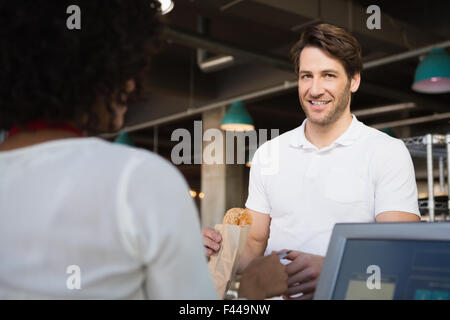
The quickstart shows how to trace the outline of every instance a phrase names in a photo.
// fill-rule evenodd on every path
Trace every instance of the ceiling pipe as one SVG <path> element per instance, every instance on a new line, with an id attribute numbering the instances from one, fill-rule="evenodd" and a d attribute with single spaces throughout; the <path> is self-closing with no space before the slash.
<path id="1" fill-rule="evenodd" d="M 397 127 L 410 125 L 420 123 L 430 122 L 439 120 L 448 119 L 450 118 L 450 112 L 446 112 L 448 113 L 440 113 L 431 115 L 408 119 L 389 122 L 381 123 L 370 125 L 372 127 L 377 129 L 381 129 L 389 127 L 391 128 L 393 127 Z"/>
<path id="2" fill-rule="evenodd" d="M 202 48 L 206 50 L 220 54 L 230 55 L 236 57 L 241 57 L 249 60 L 256 61 L 277 67 L 281 69 L 292 71 L 293 67 L 290 61 L 282 58 L 239 48 L 231 44 L 215 41 L 207 36 L 201 36 L 198 34 L 189 32 L 172 27 L 168 27 L 163 32 L 162 36 L 169 41 L 194 48 Z"/>
<path id="3" fill-rule="evenodd" d="M 220 9 L 222 12 L 239 3 L 245 1 L 243 0 L 233 0 L 235 1 L 231 1 L 231 2 L 221 6 Z"/>
<path id="4" fill-rule="evenodd" d="M 384 65 L 395 62 L 418 56 L 423 55 L 435 48 L 445 48 L 450 47 L 450 40 L 442 42 L 432 45 L 416 49 L 402 53 L 393 55 L 388 57 L 382 58 L 372 61 L 367 62 L 362 65 L 364 70 L 379 66 Z"/>
<path id="5" fill-rule="evenodd" d="M 356 117 L 362 117 L 369 116 L 377 114 L 387 113 L 395 111 L 403 111 L 409 109 L 415 108 L 416 104 L 412 102 L 407 102 L 409 103 L 402 103 L 389 105 L 378 107 L 364 109 L 360 110 L 356 110 L 352 112 Z"/>
<path id="6" fill-rule="evenodd" d="M 229 67 L 234 64 L 234 57 L 230 55 L 220 55 L 207 59 L 207 50 L 203 48 L 197 48 L 197 62 L 198 66 L 203 72 L 207 73 L 221 70 L 225 68 Z M 202 16 L 198 16 L 197 21 L 197 32 L 203 36 L 209 35 L 210 27 L 210 22 L 208 18 Z"/>

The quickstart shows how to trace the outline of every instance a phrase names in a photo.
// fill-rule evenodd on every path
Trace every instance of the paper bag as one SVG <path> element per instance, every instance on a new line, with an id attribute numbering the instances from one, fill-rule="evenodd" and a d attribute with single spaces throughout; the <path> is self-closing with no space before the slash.
<path id="1" fill-rule="evenodd" d="M 221 234 L 222 240 L 219 252 L 211 256 L 208 264 L 210 272 L 213 278 L 217 293 L 220 299 L 224 298 L 230 281 L 232 280 L 237 270 L 240 257 L 245 248 L 248 235 L 250 230 L 250 226 L 244 226 L 244 227 L 228 224 L 217 224 L 214 228 L 217 232 Z"/>

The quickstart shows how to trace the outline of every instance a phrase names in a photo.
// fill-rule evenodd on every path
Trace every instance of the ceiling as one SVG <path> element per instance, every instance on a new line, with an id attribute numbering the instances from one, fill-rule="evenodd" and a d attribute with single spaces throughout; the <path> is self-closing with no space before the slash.
<path id="1" fill-rule="evenodd" d="M 279 128 L 281 133 L 299 126 L 305 117 L 299 105 L 296 87 L 283 88 L 284 83 L 296 82 L 296 78 L 289 59 L 289 51 L 306 25 L 323 21 L 350 29 L 363 48 L 363 62 L 375 61 L 381 58 L 450 40 L 450 18 L 443 18 L 442 12 L 450 13 L 450 2 L 445 0 L 424 1 L 308 0 L 175 0 L 174 10 L 165 16 L 167 28 L 163 36 L 163 48 L 154 58 L 152 70 L 152 95 L 143 103 L 130 106 L 126 121 L 126 127 L 136 145 L 150 150 L 154 148 L 154 126 L 158 125 L 157 148 L 159 154 L 170 159 L 170 151 L 176 143 L 171 141 L 171 133 L 178 128 L 193 129 L 193 120 L 201 120 L 201 111 L 205 107 L 224 104 L 249 93 L 260 92 L 256 97 L 244 100 L 257 128 Z M 362 74 L 362 86 L 353 98 L 351 107 L 353 112 L 394 104 L 414 102 L 415 108 L 358 117 L 366 124 L 373 125 L 395 122 L 389 126 L 397 137 L 416 136 L 431 132 L 445 133 L 450 130 L 449 118 L 403 126 L 397 122 L 450 111 L 450 94 L 429 95 L 416 93 L 410 89 L 420 56 L 406 59 L 365 69 Z M 205 73 L 197 65 L 197 47 L 206 49 L 208 56 L 232 54 L 235 60 L 233 65 L 218 71 Z M 381 8 L 381 30 L 369 30 L 366 25 L 367 18 L 366 7 L 375 3 Z M 200 168 L 191 168 L 187 165 L 183 172 L 191 180 L 198 179 Z M 200 16 L 209 20 L 209 31 L 200 33 L 197 24 Z M 275 92 L 262 94 L 266 88 L 276 88 Z"/>

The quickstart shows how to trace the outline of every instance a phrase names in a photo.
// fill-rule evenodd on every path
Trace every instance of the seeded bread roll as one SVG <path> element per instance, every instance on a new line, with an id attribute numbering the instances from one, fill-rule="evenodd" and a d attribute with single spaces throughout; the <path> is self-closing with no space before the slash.
<path id="1" fill-rule="evenodd" d="M 233 208 L 228 210 L 223 220 L 223 224 L 229 224 L 233 225 L 244 226 L 251 225 L 252 221 L 252 217 L 250 213 L 245 209 L 241 208 Z"/>

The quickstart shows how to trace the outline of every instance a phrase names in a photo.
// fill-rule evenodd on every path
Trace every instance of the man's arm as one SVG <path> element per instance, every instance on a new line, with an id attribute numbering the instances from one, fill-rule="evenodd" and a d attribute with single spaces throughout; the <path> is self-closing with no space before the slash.
<path id="1" fill-rule="evenodd" d="M 420 221 L 420 217 L 417 215 L 412 213 L 399 211 L 386 211 L 388 212 L 383 212 L 377 215 L 376 220 L 376 222 L 416 222 Z"/>
<path id="2" fill-rule="evenodd" d="M 247 208 L 248 212 L 252 215 L 252 223 L 246 246 L 241 256 L 237 272 L 240 273 L 247 267 L 252 260 L 259 256 L 263 255 L 266 248 L 269 236 L 270 230 L 270 223 L 271 219 L 269 214 L 260 213 Z"/>
<path id="3" fill-rule="evenodd" d="M 399 140 L 393 140 L 388 143 L 380 150 L 373 155 L 372 166 L 375 188 L 374 199 L 375 197 L 374 208 L 375 220 L 378 222 L 416 222 L 420 220 L 420 213 L 418 205 L 418 196 L 414 166 L 409 152 L 404 143 Z"/>

